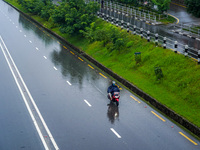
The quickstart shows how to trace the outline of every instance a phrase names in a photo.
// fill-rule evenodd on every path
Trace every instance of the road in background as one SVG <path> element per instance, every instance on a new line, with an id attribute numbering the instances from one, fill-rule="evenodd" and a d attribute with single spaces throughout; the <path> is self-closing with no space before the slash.
<path id="1" fill-rule="evenodd" d="M 151 150 L 161 149 L 192 150 L 199 149 L 200 142 L 195 138 L 180 128 L 161 114 L 149 106 L 136 96 L 122 87 L 119 108 L 109 102 L 106 96 L 106 91 L 111 81 L 106 74 L 102 72 L 75 53 L 66 45 L 50 34 L 26 19 L 15 10 L 0 0 L 0 15 L 1 23 L 0 34 L 4 41 L 29 90 L 57 144 L 61 150 L 72 149 L 78 150 L 99 149 L 117 149 L 115 150 L 130 149 L 142 150 L 146 149 Z M 0 131 L 8 131 L 0 135 L 1 149 L 43 149 L 41 142 L 26 108 L 4 58 L 1 51 L 0 58 L 2 71 L 1 72 L 1 79 L 0 92 L 3 98 L 1 106 L 1 119 L 5 125 L 0 124 Z M 43 136 L 48 139 L 50 135 L 44 134 Z M 11 131 L 8 125 L 13 125 Z M 23 130 L 24 136 L 20 136 L 21 132 Z M 10 145 L 10 143 L 16 143 L 16 145 Z"/>
<path id="2" fill-rule="evenodd" d="M 178 18 L 180 23 L 195 24 L 196 24 L 200 25 L 200 18 L 198 18 L 194 16 L 193 15 L 188 13 L 186 9 L 186 6 L 180 5 L 181 4 L 171 3 L 170 6 L 170 10 L 169 8 L 168 13 Z"/>

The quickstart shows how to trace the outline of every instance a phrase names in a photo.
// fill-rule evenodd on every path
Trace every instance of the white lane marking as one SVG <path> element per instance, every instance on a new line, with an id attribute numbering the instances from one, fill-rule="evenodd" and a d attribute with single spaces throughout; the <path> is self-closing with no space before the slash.
<path id="1" fill-rule="evenodd" d="M 43 55 L 44 59 L 48 59 L 46 58 L 48 57 L 44 56 Z"/>
<path id="2" fill-rule="evenodd" d="M 54 66 L 53 68 L 56 70 L 58 69 Z"/>
<path id="3" fill-rule="evenodd" d="M 9 19 L 11 23 L 11 21 L 13 20 Z"/>
<path id="4" fill-rule="evenodd" d="M 23 36 L 26 37 L 26 35 Z"/>
<path id="5" fill-rule="evenodd" d="M 11 23 L 16 24 L 14 22 Z"/>
<path id="6" fill-rule="evenodd" d="M 65 81 L 70 85 L 72 84 L 68 81 Z"/>
<path id="7" fill-rule="evenodd" d="M 18 30 L 21 32 L 22 32 L 22 30 Z"/>
<path id="8" fill-rule="evenodd" d="M 86 100 L 83 101 L 90 107 L 93 106 Z"/>
<path id="9" fill-rule="evenodd" d="M 121 136 L 112 128 L 109 129 L 119 138 L 121 138 Z"/>
<path id="10" fill-rule="evenodd" d="M 14 78 L 19 90 L 21 94 L 25 104 L 31 117 L 34 124 L 38 133 L 43 144 L 46 150 L 48 150 L 48 147 L 41 132 L 41 130 L 40 130 L 36 120 L 31 110 L 26 98 L 25 97 L 25 96 L 18 82 L 17 77 L 16 77 L 12 68 L 10 62 L 9 62 L 4 50 L 3 49 L 2 45 L 1 44 L 0 42 L 0 46 L 6 60 L 8 64 L 12 74 Z M 14 61 L 13 62 L 13 63 L 16 68 Z M 2 40 L 2 39 L 0 36 L 1 40 Z M 12 62 L 12 57 L 11 60 Z M 23 80 L 22 78 L 21 80 Z M 17 68 L 16 69 L 17 71 Z"/>
<path id="11" fill-rule="evenodd" d="M 33 43 L 31 42 L 33 41 L 29 40 L 30 43 Z"/>
<path id="12" fill-rule="evenodd" d="M 59 149 L 49 129 L 47 125 L 46 124 L 46 123 L 43 118 L 35 102 L 28 89 L 22 77 L 21 78 L 21 73 L 20 75 L 19 71 L 16 66 L 6 46 L 1 36 L 0 37 L 0 38 L 10 58 L 10 59 L 12 62 L 15 68 L 15 69 L 17 72 L 19 76 L 19 78 L 20 78 L 23 85 L 27 92 L 28 96 L 29 96 L 34 107 L 44 127 L 50 139 L 53 144 L 55 149 L 58 150 L 59 150 Z M 35 122 L 34 120 L 34 124 L 37 124 L 36 120 Z M 24 91 L 20 90 L 21 93 L 24 93 L 22 92 Z M 17 80 L 16 78 L 15 76 L 15 80 Z M 48 150 L 48 147 L 47 148 Z"/>
<path id="13" fill-rule="evenodd" d="M 37 50 L 39 50 L 37 46 L 36 49 Z"/>
<path id="14" fill-rule="evenodd" d="M 15 27 L 18 28 L 18 26 Z"/>

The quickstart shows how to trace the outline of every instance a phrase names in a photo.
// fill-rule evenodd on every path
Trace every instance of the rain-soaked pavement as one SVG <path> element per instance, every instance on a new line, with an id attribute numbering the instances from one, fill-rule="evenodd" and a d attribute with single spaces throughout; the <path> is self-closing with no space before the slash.
<path id="1" fill-rule="evenodd" d="M 185 6 L 179 4 L 173 3 L 170 4 L 170 10 L 169 8 L 168 13 L 174 16 L 179 19 L 179 23 L 195 24 L 200 25 L 200 18 L 195 17 L 191 14 L 188 13 Z"/>
<path id="2" fill-rule="evenodd" d="M 0 115 L 0 150 L 17 149 L 31 149 L 35 150 L 44 149 L 79 150 L 102 149 L 108 150 L 112 149 L 121 150 L 161 150 L 175 149 L 178 150 L 195 150 L 200 149 L 200 142 L 195 138 L 169 120 L 164 116 L 149 106 L 139 98 L 122 87 L 120 102 L 119 107 L 109 103 L 106 97 L 106 90 L 111 81 L 108 76 L 89 63 L 74 52 L 63 43 L 53 36 L 31 22 L 21 15 L 14 9 L 2 1 L 0 1 L 0 35 L 2 38 L 0 41 L 0 76 L 0 92 L 1 96 Z M 14 79 L 12 74 L 17 74 L 17 71 L 11 74 L 10 68 L 15 68 L 17 67 L 22 77 L 18 76 Z M 19 92 L 19 89 L 26 84 L 27 89 Z M 17 80 L 23 80 L 25 84 L 17 84 Z M 16 64 L 8 67 L 7 61 Z M 21 97 L 30 91 L 27 97 Z M 30 111 L 26 109 L 30 105 Z M 26 100 L 28 105 L 24 105 Z M 38 124 L 38 128 L 36 130 L 36 124 Z M 30 116 L 30 112 L 34 115 Z M 5 57 L 8 57 L 6 61 Z"/>

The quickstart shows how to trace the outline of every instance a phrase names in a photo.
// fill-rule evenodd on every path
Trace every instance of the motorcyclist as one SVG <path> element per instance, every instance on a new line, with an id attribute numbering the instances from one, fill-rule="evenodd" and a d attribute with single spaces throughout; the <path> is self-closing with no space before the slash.
<path id="1" fill-rule="evenodd" d="M 116 86 L 116 82 L 114 81 L 112 81 L 112 85 L 108 87 L 107 92 L 110 99 L 112 100 L 112 95 L 113 97 L 114 92 L 120 92 L 119 88 Z"/>

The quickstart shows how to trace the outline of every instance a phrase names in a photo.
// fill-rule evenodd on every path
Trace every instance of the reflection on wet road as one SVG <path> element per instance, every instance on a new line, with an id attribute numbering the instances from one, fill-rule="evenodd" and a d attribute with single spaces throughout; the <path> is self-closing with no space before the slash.
<path id="1" fill-rule="evenodd" d="M 106 74 L 80 56 L 66 45 L 50 34 L 26 19 L 15 10 L 0 0 L 0 15 L 1 23 L 0 33 L 21 75 L 37 105 L 59 149 L 73 149 L 78 150 L 99 149 L 114 149 L 118 150 L 127 149 L 134 149 L 138 150 L 145 149 L 151 150 L 162 149 L 174 149 L 178 150 L 199 149 L 200 142 L 192 136 L 145 103 L 132 93 L 122 87 L 119 108 L 108 101 L 106 92 L 111 80 Z M 3 98 L 1 108 L 0 119 L 5 123 L 0 125 L 0 130 L 2 134 L 0 136 L 0 149 L 18 149 L 22 148 L 31 149 L 45 149 L 38 135 L 19 92 L 16 86 L 2 53 L 0 53 L 1 63 L 0 68 L 2 68 L 1 74 L 4 78 L 0 79 L 1 82 L 0 91 Z M 51 137 L 43 132 L 43 136 L 48 146 L 48 150 Z M 12 94 L 11 96 L 8 91 L 3 90 L 5 86 Z M 20 131 L 24 132 L 26 136 L 20 136 Z M 15 143 L 12 147 L 9 143 Z M 23 129 L 19 128 L 22 123 Z M 35 113 L 35 108 L 31 110 Z M 160 119 L 165 119 L 165 123 Z M 42 121 L 38 118 L 37 122 Z"/>

